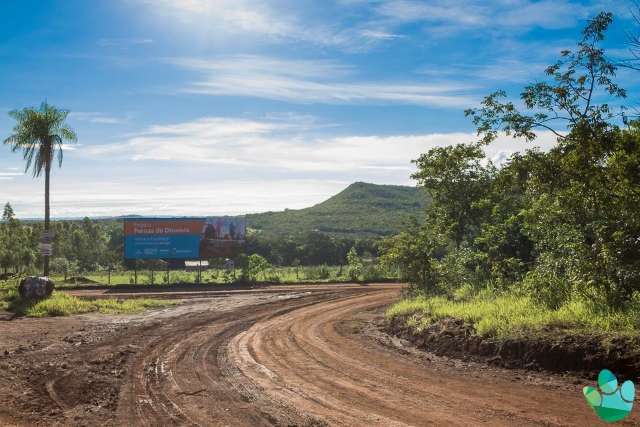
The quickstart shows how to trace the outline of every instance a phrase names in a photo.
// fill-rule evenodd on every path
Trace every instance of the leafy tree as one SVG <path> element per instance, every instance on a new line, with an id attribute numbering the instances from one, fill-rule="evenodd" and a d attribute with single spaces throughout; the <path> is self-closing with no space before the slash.
<path id="1" fill-rule="evenodd" d="M 352 281 L 358 280 L 363 271 L 364 265 L 362 259 L 359 257 L 355 247 L 352 247 L 347 254 L 348 274 Z"/>
<path id="2" fill-rule="evenodd" d="M 482 165 L 485 156 L 481 146 L 477 144 L 458 144 L 454 146 L 438 147 L 431 149 L 414 161 L 419 169 L 412 176 L 420 186 L 424 187 L 433 200 L 433 204 L 427 210 L 429 216 L 434 217 L 439 216 L 447 225 L 447 229 L 458 248 L 466 236 L 477 228 L 477 224 L 479 217 L 476 202 L 485 194 L 493 172 L 492 166 L 487 167 Z"/>
<path id="3" fill-rule="evenodd" d="M 0 264 L 3 268 L 5 273 L 11 268 L 16 272 L 20 272 L 29 268 L 33 263 L 36 257 L 35 254 L 34 245 L 30 242 L 31 232 L 30 228 L 22 225 L 17 218 L 13 217 L 0 225 L 0 249 Z"/>
<path id="4" fill-rule="evenodd" d="M 381 264 L 388 269 L 398 268 L 401 273 L 401 278 L 427 291 L 432 292 L 436 291 L 438 285 L 435 270 L 436 259 L 439 254 L 436 240 L 433 235 L 433 229 L 427 226 L 412 222 L 406 229 L 397 235 L 384 239 L 381 245 L 382 249 Z"/>
<path id="5" fill-rule="evenodd" d="M 12 207 L 10 203 L 8 202 L 7 202 L 4 207 L 3 212 L 2 219 L 4 222 L 8 222 L 15 218 L 15 215 Z"/>
<path id="6" fill-rule="evenodd" d="M 21 150 L 26 163 L 25 172 L 31 169 L 34 177 L 39 177 L 44 171 L 45 179 L 45 217 L 44 230 L 48 232 L 50 228 L 50 174 L 52 165 L 56 157 L 60 167 L 63 160 L 63 143 L 77 141 L 76 134 L 66 125 L 65 121 L 69 111 L 59 109 L 44 102 L 39 109 L 31 108 L 25 108 L 21 110 L 13 110 L 8 114 L 17 122 L 13 129 L 14 133 L 5 139 L 4 143 L 10 146 L 13 152 Z M 44 256 L 43 276 L 49 276 L 49 256 Z"/>
<path id="7" fill-rule="evenodd" d="M 482 213 L 479 230 L 470 246 L 476 254 L 476 273 L 484 276 L 485 280 L 491 280 L 494 286 L 502 288 L 506 285 L 520 281 L 535 259 L 536 253 L 534 244 L 524 229 L 524 219 L 522 212 L 527 204 L 527 191 L 533 169 L 540 169 L 541 165 L 549 166 L 545 164 L 546 155 L 537 150 L 529 150 L 524 154 L 517 153 L 511 156 L 494 176 L 486 190 L 486 194 L 476 204 L 477 210 Z M 546 178 L 553 179 L 553 175 L 549 174 Z"/>
<path id="8" fill-rule="evenodd" d="M 51 264 L 51 270 L 56 273 L 63 274 L 64 276 L 64 280 L 66 281 L 71 270 L 71 264 L 67 258 L 61 257 L 57 257 L 52 259 Z"/>
<path id="9" fill-rule="evenodd" d="M 265 258 L 257 254 L 253 254 L 248 256 L 245 269 L 243 272 L 244 276 L 251 281 L 256 281 L 259 275 L 265 272 L 271 265 Z"/>

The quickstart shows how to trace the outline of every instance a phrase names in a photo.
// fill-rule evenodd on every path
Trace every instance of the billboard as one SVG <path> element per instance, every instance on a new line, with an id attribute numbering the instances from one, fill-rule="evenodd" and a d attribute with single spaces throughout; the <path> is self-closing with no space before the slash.
<path id="1" fill-rule="evenodd" d="M 124 258 L 129 259 L 201 259 L 221 257 L 229 258 L 238 255 L 242 250 L 245 238 L 246 226 L 244 217 L 207 217 L 205 218 L 137 218 L 124 220 Z"/>

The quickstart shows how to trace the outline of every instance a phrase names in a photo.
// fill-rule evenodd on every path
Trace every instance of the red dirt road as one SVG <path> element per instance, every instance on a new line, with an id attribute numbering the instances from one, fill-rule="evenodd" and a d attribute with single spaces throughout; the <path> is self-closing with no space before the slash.
<path id="1" fill-rule="evenodd" d="M 398 297 L 401 288 L 396 285 L 349 286 L 297 286 L 295 292 L 237 295 L 204 300 L 125 323 L 113 318 L 108 329 L 97 317 L 85 321 L 87 332 L 70 334 L 81 341 L 59 346 L 51 344 L 20 351 L 11 348 L 4 357 L 0 340 L 0 425 L 214 425 L 237 426 L 301 425 L 397 426 L 412 425 L 545 425 L 599 425 L 596 417 L 583 401 L 579 384 L 564 378 L 501 369 L 446 359 L 415 351 L 381 332 L 377 326 L 384 307 Z M 637 414 L 620 425 L 639 425 L 640 419 Z M 77 321 L 72 318 L 60 320 L 61 330 Z M 40 341 L 57 340 L 62 333 L 58 331 Z M 24 319 L 24 327 L 39 321 Z M 15 322 L 0 322 L 0 327 L 11 325 Z M 13 326 L 0 332 L 1 339 Z"/>

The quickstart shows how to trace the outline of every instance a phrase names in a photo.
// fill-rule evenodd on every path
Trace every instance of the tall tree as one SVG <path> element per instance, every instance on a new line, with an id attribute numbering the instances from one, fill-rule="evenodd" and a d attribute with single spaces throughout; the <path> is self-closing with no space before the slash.
<path id="1" fill-rule="evenodd" d="M 417 181 L 418 185 L 426 189 L 434 203 L 427 208 L 430 217 L 440 217 L 448 223 L 448 228 L 456 247 L 460 247 L 465 237 L 469 237 L 470 233 L 477 228 L 477 223 L 480 218 L 476 203 L 487 191 L 493 172 L 493 165 L 486 166 L 482 165 L 485 156 L 481 146 L 477 144 L 458 144 L 454 146 L 436 147 L 423 154 L 414 162 L 417 166 L 417 171 L 411 177 Z"/>
<path id="2" fill-rule="evenodd" d="M 3 212 L 2 219 L 4 222 L 8 222 L 15 217 L 15 215 L 12 207 L 10 203 L 8 202 L 7 202 L 4 207 Z"/>
<path id="3" fill-rule="evenodd" d="M 8 114 L 17 121 L 12 134 L 4 140 L 4 144 L 9 145 L 13 152 L 22 151 L 25 162 L 25 172 L 31 170 L 35 179 L 44 172 L 45 178 L 45 219 L 44 230 L 49 233 L 50 228 L 50 176 L 52 164 L 56 158 L 60 167 L 63 160 L 63 146 L 65 142 L 75 142 L 77 138 L 76 134 L 65 122 L 69 112 L 55 107 L 45 102 L 38 108 L 25 108 L 21 110 L 13 110 Z M 49 276 L 49 256 L 44 256 L 43 276 Z"/>

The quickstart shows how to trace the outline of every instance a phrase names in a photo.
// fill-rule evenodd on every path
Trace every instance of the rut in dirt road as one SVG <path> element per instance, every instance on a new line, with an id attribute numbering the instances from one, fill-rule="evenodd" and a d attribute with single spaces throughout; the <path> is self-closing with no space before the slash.
<path id="1" fill-rule="evenodd" d="M 252 382 L 238 376 L 238 372 L 224 350 L 231 339 L 257 322 L 284 314 L 292 310 L 336 298 L 341 294 L 332 295 L 323 294 L 299 299 L 292 299 L 279 303 L 254 306 L 212 318 L 211 314 L 203 314 L 160 330 L 156 338 L 133 361 L 130 379 L 121 396 L 116 424 L 127 423 L 134 425 L 253 425 L 313 425 L 319 422 L 286 404 L 270 398 L 255 387 Z"/>

